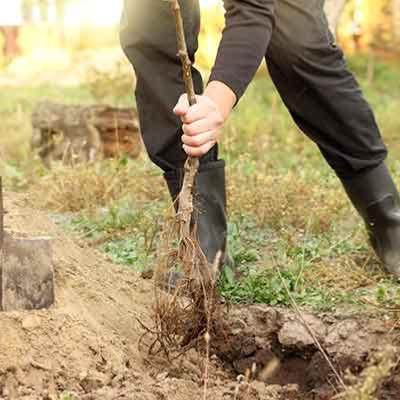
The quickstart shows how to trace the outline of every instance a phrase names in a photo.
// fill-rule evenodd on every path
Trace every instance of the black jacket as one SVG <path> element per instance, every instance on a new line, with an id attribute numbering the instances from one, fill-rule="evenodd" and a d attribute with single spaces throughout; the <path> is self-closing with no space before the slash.
<path id="1" fill-rule="evenodd" d="M 247 86 L 253 77 L 266 54 L 268 45 L 270 41 L 272 33 L 274 21 L 273 15 L 275 0 L 224 0 L 224 5 L 226 12 L 225 17 L 226 23 L 215 64 L 211 74 L 210 80 L 217 80 L 223 82 L 234 91 L 238 99 L 242 96 Z"/>

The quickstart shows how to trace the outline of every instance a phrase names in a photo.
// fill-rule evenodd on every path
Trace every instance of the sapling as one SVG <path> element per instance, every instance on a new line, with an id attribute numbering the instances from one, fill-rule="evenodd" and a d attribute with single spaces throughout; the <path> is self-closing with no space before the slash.
<path id="1" fill-rule="evenodd" d="M 192 347 L 205 344 L 206 352 L 209 357 L 211 339 L 213 334 L 220 334 L 223 329 L 217 314 L 218 306 L 218 297 L 216 285 L 216 277 L 221 258 L 220 251 L 211 267 L 199 244 L 197 235 L 196 218 L 197 213 L 195 200 L 196 192 L 195 184 L 199 165 L 199 159 L 189 156 L 184 166 L 184 177 L 181 191 L 176 200 L 176 212 L 172 218 L 167 219 L 159 248 L 159 254 L 157 266 L 155 273 L 155 288 L 156 298 L 153 322 L 155 327 L 149 328 L 142 324 L 146 332 L 143 339 L 151 335 L 152 341 L 148 346 L 151 354 L 155 354 L 161 351 L 165 353 L 168 357 L 172 354 L 177 357 Z M 196 104 L 196 97 L 192 75 L 192 64 L 188 53 L 181 10 L 178 0 L 168 0 L 175 23 L 179 56 L 181 60 L 183 79 L 190 106 Z M 174 281 L 170 278 L 178 275 L 180 279 Z"/>

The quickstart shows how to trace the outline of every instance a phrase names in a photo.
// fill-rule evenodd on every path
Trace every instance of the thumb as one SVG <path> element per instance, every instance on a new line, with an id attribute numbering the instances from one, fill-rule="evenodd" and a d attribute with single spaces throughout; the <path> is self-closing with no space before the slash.
<path id="1" fill-rule="evenodd" d="M 188 112 L 190 107 L 187 94 L 184 94 L 179 98 L 178 102 L 173 110 L 174 114 L 180 117 L 183 117 Z"/>

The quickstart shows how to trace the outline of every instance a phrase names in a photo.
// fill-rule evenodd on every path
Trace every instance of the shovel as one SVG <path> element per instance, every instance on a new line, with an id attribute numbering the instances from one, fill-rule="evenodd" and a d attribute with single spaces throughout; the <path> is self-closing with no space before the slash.
<path id="1" fill-rule="evenodd" d="M 51 239 L 48 237 L 30 237 L 23 235 L 10 232 L 5 232 L 4 225 L 4 217 L 5 213 L 3 201 L 2 180 L 0 176 L 0 311 L 33 310 L 48 308 L 54 303 L 55 299 L 54 271 L 53 267 Z"/>

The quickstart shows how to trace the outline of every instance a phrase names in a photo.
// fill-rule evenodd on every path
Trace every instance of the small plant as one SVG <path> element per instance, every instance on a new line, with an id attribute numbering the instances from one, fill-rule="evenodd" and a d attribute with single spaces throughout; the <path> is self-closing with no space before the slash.
<path id="1" fill-rule="evenodd" d="M 290 293 L 299 305 L 312 305 L 316 308 L 326 308 L 331 306 L 329 298 L 324 292 L 322 288 L 307 285 L 303 277 L 299 279 L 298 270 L 282 269 L 279 274 L 276 270 L 272 269 L 262 271 L 250 271 L 244 274 L 240 279 L 236 279 L 230 272 L 226 272 L 220 281 L 219 286 L 220 293 L 229 303 L 252 304 L 257 303 L 273 305 L 288 306 L 291 304 L 290 297 L 285 287 L 289 288 Z"/>
<path id="2" fill-rule="evenodd" d="M 160 232 L 160 225 L 158 221 L 158 217 L 163 208 L 161 203 L 153 203 L 141 205 L 136 203 L 130 199 L 123 199 L 114 203 L 108 208 L 104 208 L 96 215 L 89 215 L 84 212 L 72 218 L 73 227 L 94 244 L 100 246 L 103 251 L 116 263 L 132 266 L 139 270 L 143 270 L 155 260 L 156 248 Z"/>
<path id="3" fill-rule="evenodd" d="M 241 215 L 230 222 L 228 228 L 228 234 L 229 250 L 236 266 L 247 263 L 253 263 L 261 259 L 261 248 L 267 244 L 267 233 L 263 230 L 258 229 L 253 217 L 245 215 Z"/>

